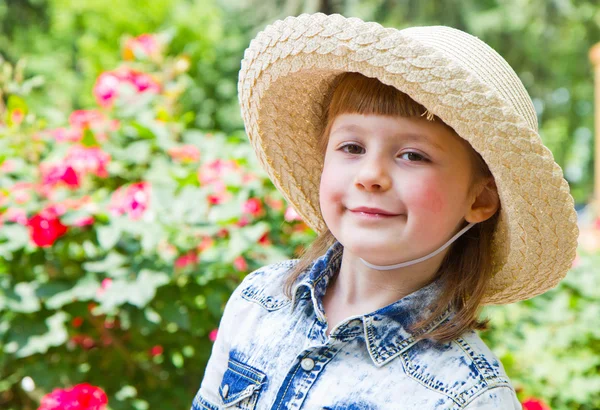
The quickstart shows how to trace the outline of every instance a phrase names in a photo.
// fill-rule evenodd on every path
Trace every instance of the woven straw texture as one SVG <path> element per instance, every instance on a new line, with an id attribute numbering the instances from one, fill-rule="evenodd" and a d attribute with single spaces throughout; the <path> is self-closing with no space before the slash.
<path id="1" fill-rule="evenodd" d="M 502 57 L 479 39 L 456 29 L 440 26 L 399 30 L 354 18 L 317 13 L 285 18 L 268 26 L 253 39 L 245 53 L 239 77 L 239 99 L 247 133 L 260 162 L 276 186 L 310 226 L 317 231 L 325 229 L 318 204 L 319 183 L 323 160 L 316 146 L 317 138 L 324 125 L 326 96 L 330 93 L 336 76 L 345 71 L 358 72 L 392 86 L 407 94 L 449 125 L 481 154 L 495 178 L 502 206 L 498 226 L 493 239 L 494 274 L 483 304 L 505 304 L 533 297 L 557 285 L 570 268 L 576 252 L 578 229 L 573 199 L 561 170 L 538 135 L 536 115 L 530 98 L 518 77 Z"/>

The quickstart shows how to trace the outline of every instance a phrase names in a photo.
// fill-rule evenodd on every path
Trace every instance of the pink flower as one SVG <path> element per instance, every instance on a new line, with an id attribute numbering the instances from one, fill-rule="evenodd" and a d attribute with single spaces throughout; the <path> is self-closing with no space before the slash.
<path id="1" fill-rule="evenodd" d="M 2 215 L 2 220 L 17 223 L 26 226 L 28 221 L 27 216 L 26 210 L 21 208 L 8 208 Z"/>
<path id="2" fill-rule="evenodd" d="M 16 203 L 21 204 L 28 203 L 31 199 L 32 191 L 34 192 L 38 188 L 35 184 L 26 182 L 17 182 L 12 185 L 9 189 L 11 195 Z"/>
<path id="3" fill-rule="evenodd" d="M 172 159 L 176 161 L 183 162 L 198 162 L 200 158 L 200 152 L 196 146 L 192 145 L 183 145 L 177 147 L 171 148 L 168 152 Z"/>
<path id="4" fill-rule="evenodd" d="M 75 386 L 69 389 L 56 389 L 43 397 L 38 410 L 105 410 L 108 403 L 107 397 L 105 393 L 101 388 L 86 383 Z"/>
<path id="5" fill-rule="evenodd" d="M 249 221 L 247 217 L 243 215 L 240 218 L 236 223 L 237 226 L 242 227 L 243 227 L 249 224 L 250 221 Z"/>
<path id="6" fill-rule="evenodd" d="M 97 110 L 76 110 L 71 113 L 69 117 L 69 122 L 71 126 L 81 129 L 92 128 L 100 124 L 104 124 L 106 122 L 106 118 L 104 114 Z"/>
<path id="7" fill-rule="evenodd" d="M 25 114 L 23 110 L 19 108 L 15 108 L 11 113 L 10 119 L 12 124 L 15 125 L 19 125 L 23 120 L 25 116 Z"/>
<path id="8" fill-rule="evenodd" d="M 523 408 L 523 410 L 551 410 L 551 409 L 543 400 L 536 398 L 529 398 L 522 402 Z"/>
<path id="9" fill-rule="evenodd" d="M 81 140 L 83 136 L 83 131 L 78 128 L 66 128 L 62 127 L 47 131 L 57 142 L 77 142 Z"/>
<path id="10" fill-rule="evenodd" d="M 154 93 L 158 93 L 160 90 L 160 85 L 154 79 L 151 75 L 142 72 L 130 71 L 128 76 L 126 77 L 129 82 L 134 85 L 137 91 L 141 93 L 146 91 Z"/>
<path id="11" fill-rule="evenodd" d="M 44 247 L 52 246 L 55 241 L 66 233 L 69 228 L 61 223 L 56 212 L 49 208 L 42 211 L 31 218 L 27 224 L 30 229 L 30 236 L 32 240 L 37 246 Z"/>
<path id="12" fill-rule="evenodd" d="M 211 342 L 215 342 L 217 337 L 218 331 L 218 329 L 214 329 L 210 331 L 208 337 Z"/>
<path id="13" fill-rule="evenodd" d="M 53 187 L 62 183 L 69 188 L 74 189 L 80 187 L 80 182 L 76 171 L 70 165 L 63 163 L 56 164 L 41 164 L 40 167 L 42 181 L 42 185 Z"/>
<path id="14" fill-rule="evenodd" d="M 270 196 L 266 196 L 265 198 L 265 202 L 268 206 L 274 210 L 278 211 L 282 209 L 283 209 L 284 204 L 282 200 L 274 198 Z"/>
<path id="15" fill-rule="evenodd" d="M 105 293 L 105 292 L 112 284 L 112 279 L 110 278 L 106 278 L 102 280 L 101 285 L 97 290 L 96 292 L 97 296 L 100 296 Z"/>
<path id="16" fill-rule="evenodd" d="M 289 222 L 294 221 L 301 221 L 302 219 L 293 207 L 289 206 L 286 210 L 284 215 L 284 219 Z"/>
<path id="17" fill-rule="evenodd" d="M 132 87 L 136 93 L 141 93 L 145 92 L 158 93 L 161 89 L 160 84 L 149 74 L 133 70 L 126 67 L 123 67 L 116 70 L 102 73 L 97 79 L 93 89 L 94 95 L 98 104 L 103 107 L 107 107 L 111 106 L 119 95 L 119 91 L 121 87 Z"/>
<path id="18" fill-rule="evenodd" d="M 105 107 L 112 105 L 118 94 L 118 89 L 122 80 L 114 73 L 112 72 L 104 72 L 99 75 L 93 87 L 93 93 L 96 99 L 96 101 L 100 106 Z"/>
<path id="19" fill-rule="evenodd" d="M 234 268 L 239 271 L 244 272 L 242 271 L 247 271 L 248 267 L 247 263 L 244 257 L 240 256 L 239 256 L 234 259 L 233 264 Z"/>
<path id="20" fill-rule="evenodd" d="M 211 184 L 216 182 L 223 178 L 227 173 L 236 172 L 240 169 L 239 165 L 235 161 L 231 160 L 216 159 L 216 160 L 203 164 L 200 168 L 198 172 L 198 178 L 200 183 L 204 185 Z"/>
<path id="21" fill-rule="evenodd" d="M 145 58 L 154 57 L 160 54 L 161 45 L 156 36 L 151 34 L 143 34 L 137 37 L 127 39 L 123 51 L 123 58 L 126 60 L 133 60 L 137 57 Z"/>
<path id="22" fill-rule="evenodd" d="M 111 211 L 114 215 L 121 215 L 127 213 L 130 218 L 135 220 L 140 218 L 149 206 L 150 198 L 150 184 L 146 182 L 138 182 L 125 187 L 123 186 L 117 189 L 113 194 L 111 198 L 111 203 L 109 207 Z"/>
<path id="23" fill-rule="evenodd" d="M 92 225 L 95 221 L 94 217 L 90 216 L 85 216 L 75 220 L 72 224 L 72 226 L 82 227 Z"/>
<path id="24" fill-rule="evenodd" d="M 257 198 L 250 198 L 244 203 L 243 208 L 243 212 L 248 213 L 255 217 L 259 216 L 263 211 L 263 209 L 261 201 Z"/>
<path id="25" fill-rule="evenodd" d="M 14 171 L 15 169 L 15 161 L 10 159 L 5 159 L 0 165 L 0 172 L 3 173 L 9 173 Z"/>
<path id="26" fill-rule="evenodd" d="M 196 264 L 198 260 L 198 256 L 195 251 L 191 251 L 180 257 L 175 261 L 175 267 L 181 269 L 186 267 L 187 266 Z"/>
<path id="27" fill-rule="evenodd" d="M 106 169 L 111 159 L 110 153 L 109 154 L 98 147 L 85 147 L 80 145 L 76 145 L 70 148 L 65 159 L 65 162 L 80 174 L 86 174 L 91 173 L 101 178 L 107 178 L 109 175 L 107 169 Z"/>

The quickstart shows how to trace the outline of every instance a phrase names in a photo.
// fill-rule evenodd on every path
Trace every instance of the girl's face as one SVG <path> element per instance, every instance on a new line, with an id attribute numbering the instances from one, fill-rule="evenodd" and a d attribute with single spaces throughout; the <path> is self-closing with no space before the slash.
<path id="1" fill-rule="evenodd" d="M 464 219 L 474 199 L 468 197 L 472 168 L 468 144 L 439 122 L 418 118 L 409 118 L 375 115 L 343 114 L 336 117 L 331 127 L 320 185 L 320 206 L 325 223 L 336 238 L 347 250 L 375 264 L 393 264 L 419 258 L 439 248 L 462 227 Z"/>

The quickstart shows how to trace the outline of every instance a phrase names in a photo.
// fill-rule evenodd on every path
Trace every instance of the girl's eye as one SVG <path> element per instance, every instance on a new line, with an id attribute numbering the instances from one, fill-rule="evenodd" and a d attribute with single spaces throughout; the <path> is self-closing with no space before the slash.
<path id="1" fill-rule="evenodd" d="M 347 144 L 339 148 L 343 151 L 350 154 L 360 154 L 364 152 L 363 148 L 356 144 Z"/>
<path id="2" fill-rule="evenodd" d="M 407 155 L 410 162 L 426 162 L 427 160 L 425 157 L 415 152 L 406 152 L 402 154 L 401 153 L 400 157 Z"/>

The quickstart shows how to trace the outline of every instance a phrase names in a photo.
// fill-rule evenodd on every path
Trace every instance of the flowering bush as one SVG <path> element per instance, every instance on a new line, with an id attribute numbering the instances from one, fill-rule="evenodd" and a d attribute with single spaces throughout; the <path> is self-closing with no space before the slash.
<path id="1" fill-rule="evenodd" d="M 249 145 L 240 137 L 190 128 L 194 114 L 182 112 L 177 99 L 191 84 L 185 72 L 191 63 L 184 57 L 165 55 L 167 36 L 147 34 L 124 41 L 123 64 L 99 75 L 92 91 L 99 105 L 70 113 L 62 122 L 53 122 L 29 111 L 25 89 L 14 77 L 0 85 L 8 103 L 0 108 L 0 372 L 0 407 L 11 409 L 104 409 L 188 408 L 199 385 L 226 299 L 245 274 L 261 265 L 286 258 L 315 237 L 259 170 Z"/>

